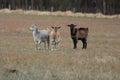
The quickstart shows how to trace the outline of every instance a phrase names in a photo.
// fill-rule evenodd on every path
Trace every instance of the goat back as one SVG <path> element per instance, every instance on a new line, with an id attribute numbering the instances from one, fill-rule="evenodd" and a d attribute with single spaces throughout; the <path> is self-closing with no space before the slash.
<path id="1" fill-rule="evenodd" d="M 83 38 L 88 36 L 88 28 L 78 28 L 77 32 L 77 36 Z"/>

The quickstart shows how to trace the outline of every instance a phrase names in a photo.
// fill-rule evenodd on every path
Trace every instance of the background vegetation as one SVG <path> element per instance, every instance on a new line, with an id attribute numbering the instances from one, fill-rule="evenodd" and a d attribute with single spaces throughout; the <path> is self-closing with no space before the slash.
<path id="1" fill-rule="evenodd" d="M 0 0 L 0 7 L 1 9 L 5 8 L 14 9 L 22 9 L 29 10 L 33 9 L 32 10 L 51 11 L 63 11 L 70 10 L 74 12 L 81 12 L 86 13 L 84 12 L 91 13 L 96 13 L 100 12 L 104 14 L 119 14 L 120 12 L 120 0 Z"/>

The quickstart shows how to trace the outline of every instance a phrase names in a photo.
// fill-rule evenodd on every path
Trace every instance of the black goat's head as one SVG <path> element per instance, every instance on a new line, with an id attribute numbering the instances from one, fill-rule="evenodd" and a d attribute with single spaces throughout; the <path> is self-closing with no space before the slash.
<path id="1" fill-rule="evenodd" d="M 73 28 L 77 26 L 78 25 L 72 24 L 66 26 L 69 26 L 67 27 Z"/>

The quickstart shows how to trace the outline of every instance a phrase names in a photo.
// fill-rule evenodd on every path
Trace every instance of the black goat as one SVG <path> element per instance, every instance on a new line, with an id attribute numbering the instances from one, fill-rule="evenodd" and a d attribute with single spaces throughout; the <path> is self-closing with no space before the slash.
<path id="1" fill-rule="evenodd" d="M 86 49 L 87 47 L 87 40 L 88 32 L 88 28 L 74 28 L 78 25 L 71 24 L 66 26 L 70 27 L 71 35 L 72 41 L 73 39 L 74 49 L 78 48 L 77 47 L 77 44 L 78 40 L 81 40 L 83 44 L 83 45 L 82 49 Z"/>

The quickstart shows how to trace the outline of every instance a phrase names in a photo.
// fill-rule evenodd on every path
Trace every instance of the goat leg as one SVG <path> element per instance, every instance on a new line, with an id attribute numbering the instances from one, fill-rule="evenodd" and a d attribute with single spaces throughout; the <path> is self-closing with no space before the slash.
<path id="1" fill-rule="evenodd" d="M 44 49 L 46 49 L 46 40 L 44 43 Z"/>
<path id="2" fill-rule="evenodd" d="M 36 47 L 36 50 L 38 50 L 38 42 L 35 43 Z"/>
<path id="3" fill-rule="evenodd" d="M 74 47 L 75 50 L 77 47 L 77 39 L 73 39 Z"/>
<path id="4" fill-rule="evenodd" d="M 82 49 L 86 49 L 87 48 L 87 44 L 86 39 L 82 39 L 83 47 Z"/>
<path id="5" fill-rule="evenodd" d="M 50 44 L 50 37 L 48 37 L 47 42 L 48 48 L 49 50 Z"/>

